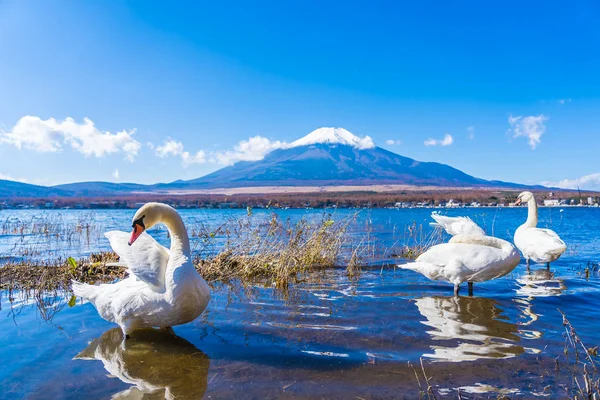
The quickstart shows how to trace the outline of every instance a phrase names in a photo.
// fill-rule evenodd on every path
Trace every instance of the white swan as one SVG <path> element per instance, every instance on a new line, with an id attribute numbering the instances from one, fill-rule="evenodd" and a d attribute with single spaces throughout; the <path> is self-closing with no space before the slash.
<path id="1" fill-rule="evenodd" d="M 454 284 L 454 292 L 457 296 L 462 282 L 468 281 L 469 295 L 472 295 L 473 287 L 473 282 L 481 282 L 491 280 L 507 274 L 517 266 L 520 260 L 519 253 L 511 243 L 498 238 L 483 235 L 475 230 L 472 225 L 474 225 L 482 231 L 474 222 L 468 219 L 471 222 L 455 228 L 459 231 L 468 226 L 470 232 L 476 232 L 472 235 L 458 234 L 453 236 L 449 242 L 433 246 L 411 263 L 400 265 L 401 268 L 414 270 L 433 280 L 443 280 Z M 444 223 L 438 221 L 444 229 L 449 230 Z"/>
<path id="2" fill-rule="evenodd" d="M 116 283 L 95 286 L 72 281 L 74 295 L 87 299 L 93 303 L 102 318 L 118 324 L 126 336 L 136 329 L 151 327 L 167 328 L 192 321 L 204 311 L 210 298 L 210 291 L 207 284 L 198 273 L 191 261 L 189 238 L 183 222 L 176 210 L 167 205 L 159 203 L 147 203 L 137 211 L 133 219 L 133 231 L 129 240 L 126 232 L 111 231 L 105 234 L 114 250 L 129 269 L 129 277 Z M 167 226 L 171 239 L 171 250 L 165 248 L 143 231 L 161 222 Z"/>
<path id="3" fill-rule="evenodd" d="M 528 216 L 526 222 L 517 229 L 514 236 L 514 241 L 516 246 L 527 260 L 527 266 L 529 266 L 531 260 L 538 263 L 547 263 L 547 267 L 549 268 L 550 263 L 558 259 L 566 251 L 566 245 L 555 232 L 549 229 L 545 229 L 537 228 L 538 218 L 538 207 L 532 192 L 525 191 L 518 196 L 515 205 L 527 202 L 528 206 Z"/>
<path id="4" fill-rule="evenodd" d="M 453 236 L 459 235 L 485 236 L 485 231 L 468 217 L 450 217 L 441 215 L 435 212 L 430 215 L 436 222 L 429 223 L 431 226 L 444 229 L 447 233 Z"/>

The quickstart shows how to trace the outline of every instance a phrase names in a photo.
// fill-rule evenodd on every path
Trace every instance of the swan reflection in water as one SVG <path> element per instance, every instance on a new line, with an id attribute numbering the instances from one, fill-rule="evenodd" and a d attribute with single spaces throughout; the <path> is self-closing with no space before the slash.
<path id="1" fill-rule="evenodd" d="M 105 332 L 102 336 L 94 340 L 87 348 L 77 355 L 74 359 L 99 360 L 104 364 L 104 368 L 113 376 L 128 384 L 135 385 L 128 389 L 112 396 L 113 399 L 147 399 L 151 398 L 180 399 L 197 399 L 202 397 L 207 387 L 207 376 L 210 363 L 209 357 L 186 340 L 171 333 L 148 329 L 134 332 L 130 338 L 124 341 L 120 328 L 115 328 Z"/>
<path id="2" fill-rule="evenodd" d="M 525 320 L 519 323 L 519 325 L 530 325 L 534 323 L 539 319 L 539 315 L 533 311 L 533 301 L 537 298 L 556 296 L 561 296 L 567 288 L 563 280 L 555 277 L 555 273 L 544 268 L 531 271 L 515 280 L 519 288 L 515 291 L 517 296 L 514 300 L 521 310 Z"/>
<path id="3" fill-rule="evenodd" d="M 517 356 L 525 352 L 524 348 L 517 344 L 520 339 L 517 325 L 508 321 L 506 317 L 502 315 L 503 311 L 495 301 L 486 298 L 476 297 L 426 297 L 415 300 L 419 311 L 425 319 L 421 323 L 435 329 L 428 331 L 434 341 L 447 341 L 446 345 L 438 344 L 430 346 L 434 353 L 422 355 L 435 359 L 457 362 L 491 358 L 508 358 Z"/>
<path id="4" fill-rule="evenodd" d="M 516 279 L 519 286 L 516 292 L 517 295 L 531 298 L 540 297 L 561 296 L 566 287 L 562 279 L 555 278 L 555 273 L 544 268 L 531 271 L 531 272 Z"/>

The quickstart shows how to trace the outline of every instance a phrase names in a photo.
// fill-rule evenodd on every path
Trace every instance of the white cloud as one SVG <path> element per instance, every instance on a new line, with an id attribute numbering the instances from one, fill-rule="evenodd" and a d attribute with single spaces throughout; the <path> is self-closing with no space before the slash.
<path id="1" fill-rule="evenodd" d="M 545 132 L 546 128 L 544 123 L 549 118 L 541 114 L 537 116 L 516 116 L 518 117 L 509 116 L 508 121 L 511 127 L 508 132 L 512 132 L 514 138 L 523 136 L 528 138 L 528 142 L 531 148 L 534 149 L 541 143 L 541 137 Z"/>
<path id="2" fill-rule="evenodd" d="M 566 98 L 568 99 L 559 99 L 558 102 L 560 105 L 563 105 L 567 103 L 569 103 L 573 100 L 570 98 Z"/>
<path id="3" fill-rule="evenodd" d="M 475 135 L 475 128 L 474 126 L 471 126 L 467 127 L 468 138 L 471 140 L 474 139 Z"/>
<path id="4" fill-rule="evenodd" d="M 384 142 L 388 145 L 392 146 L 393 145 L 401 145 L 402 143 L 402 141 L 400 140 L 389 139 Z"/>
<path id="5" fill-rule="evenodd" d="M 586 190 L 600 190 L 600 172 L 582 176 L 578 178 L 572 179 L 564 179 L 560 181 L 556 182 L 549 181 L 545 182 L 542 182 L 542 185 L 561 188 L 568 189 L 576 189 L 578 188 Z"/>
<path id="6" fill-rule="evenodd" d="M 164 142 L 162 146 L 158 146 L 156 149 L 156 155 L 162 158 L 169 156 L 180 156 L 184 151 L 182 143 L 174 140 L 168 137 Z"/>
<path id="7" fill-rule="evenodd" d="M 118 169 L 116 169 L 111 173 L 113 174 L 111 174 L 114 180 L 118 182 L 120 179 L 120 174 Z"/>
<path id="8" fill-rule="evenodd" d="M 448 146 L 452 144 L 453 142 L 453 138 L 450 134 L 446 133 L 443 139 L 439 140 L 432 139 L 432 138 L 426 140 L 424 143 L 425 146 L 438 146 L 436 145 L 443 146 Z"/>
<path id="9" fill-rule="evenodd" d="M 263 159 L 266 154 L 275 149 L 287 148 L 291 145 L 282 141 L 271 141 L 270 139 L 260 136 L 255 136 L 241 141 L 235 145 L 233 150 L 217 151 L 208 152 L 201 150 L 193 154 L 185 150 L 182 142 L 167 138 L 162 145 L 155 148 L 155 153 L 158 157 L 165 158 L 169 156 L 173 156 L 180 157 L 184 166 L 188 166 L 192 164 L 214 163 L 224 165 L 231 165 L 238 161 L 254 161 Z"/>
<path id="10" fill-rule="evenodd" d="M 98 130 L 90 119 L 84 118 L 83 123 L 78 123 L 71 118 L 67 118 L 62 121 L 51 118 L 44 120 L 35 116 L 25 116 L 20 119 L 11 131 L 0 130 L 0 143 L 12 145 L 19 149 L 27 149 L 39 152 L 58 152 L 62 150 L 63 145 L 68 145 L 77 151 L 87 156 L 101 157 L 107 154 L 122 152 L 129 161 L 133 161 L 142 145 L 132 137 L 136 129 L 128 131 L 124 130 L 116 133 L 105 132 Z"/>
<path id="11" fill-rule="evenodd" d="M 234 148 L 234 150 L 222 151 L 216 152 L 212 154 L 217 163 L 224 165 L 231 165 L 238 161 L 254 161 L 263 159 L 266 154 L 274 150 L 289 147 L 287 143 L 283 141 L 272 141 L 269 139 L 258 135 L 245 140 L 240 141 Z"/>
<path id="12" fill-rule="evenodd" d="M 192 164 L 202 164 L 207 162 L 206 154 L 202 149 L 194 154 L 188 153 L 190 152 L 184 150 L 184 147 L 182 143 L 171 138 L 167 138 L 163 144 L 163 145 L 156 147 L 155 152 L 158 157 L 164 158 L 169 156 L 173 156 L 180 157 L 184 166 L 188 166 Z"/>

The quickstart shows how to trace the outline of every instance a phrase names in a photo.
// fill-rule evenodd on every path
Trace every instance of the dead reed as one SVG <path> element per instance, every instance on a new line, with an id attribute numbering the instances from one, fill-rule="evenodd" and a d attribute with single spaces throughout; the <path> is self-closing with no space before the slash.
<path id="1" fill-rule="evenodd" d="M 565 389 L 569 397 L 575 400 L 584 400 L 582 399 L 595 400 L 600 399 L 600 378 L 594 357 L 598 357 L 598 347 L 590 348 L 585 345 L 561 309 L 557 309 L 562 315 L 565 332 L 563 335 L 565 338 L 564 356 L 562 364 L 556 359 L 556 368 L 558 371 L 561 367 L 567 370 L 570 375 L 573 383 Z"/>
<path id="2" fill-rule="evenodd" d="M 356 220 L 356 214 L 349 217 L 338 218 L 334 215 L 326 214 L 315 220 L 302 219 L 296 222 L 280 219 L 277 214 L 272 214 L 268 220 L 256 219 L 251 216 L 224 224 L 216 231 L 196 230 L 197 236 L 202 238 L 203 246 L 210 242 L 208 238 L 222 236 L 225 244 L 215 257 L 202 257 L 200 251 L 194 261 L 200 273 L 209 281 L 227 281 L 232 279 L 251 280 L 257 278 L 266 278 L 272 284 L 279 288 L 286 288 L 292 282 L 305 273 L 326 268 L 344 267 L 353 272 L 361 260 L 358 254 L 362 245 L 354 243 L 349 232 Z"/>

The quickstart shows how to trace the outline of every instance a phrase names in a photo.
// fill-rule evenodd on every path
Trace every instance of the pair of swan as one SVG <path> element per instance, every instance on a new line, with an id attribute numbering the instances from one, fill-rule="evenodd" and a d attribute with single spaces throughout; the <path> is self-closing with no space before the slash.
<path id="1" fill-rule="evenodd" d="M 494 279 L 510 273 L 520 262 L 520 255 L 516 248 L 509 242 L 501 239 L 485 235 L 484 231 L 468 217 L 446 217 L 433 213 L 432 217 L 436 222 L 431 224 L 440 227 L 452 236 L 449 242 L 434 246 L 420 256 L 413 262 L 400 266 L 406 269 L 414 270 L 433 280 L 443 280 L 454 284 L 454 294 L 458 295 L 461 283 L 468 282 L 469 296 L 473 291 L 473 282 L 481 282 Z M 538 218 L 538 209 L 533 194 L 529 192 L 522 192 L 517 199 L 517 205 L 523 202 L 528 202 L 528 217 L 526 222 L 518 228 L 514 236 L 515 244 L 525 257 L 529 266 L 530 260 L 549 263 L 558 259 L 566 249 L 566 245 L 553 230 L 536 228 Z"/>
<path id="2" fill-rule="evenodd" d="M 157 327 L 170 330 L 172 326 L 187 323 L 197 318 L 205 309 L 210 299 L 209 286 L 198 273 L 192 263 L 189 238 L 182 219 L 175 209 L 163 203 L 147 203 L 136 212 L 132 224 L 133 230 L 130 237 L 126 232 L 113 231 L 105 234 L 113 249 L 128 268 L 129 276 L 119 282 L 94 286 L 73 281 L 72 288 L 75 295 L 90 301 L 96 308 L 101 317 L 108 321 L 118 324 L 126 338 L 135 330 L 143 328 Z M 168 228 L 172 246 L 168 249 L 161 245 L 144 231 L 162 222 Z"/>

